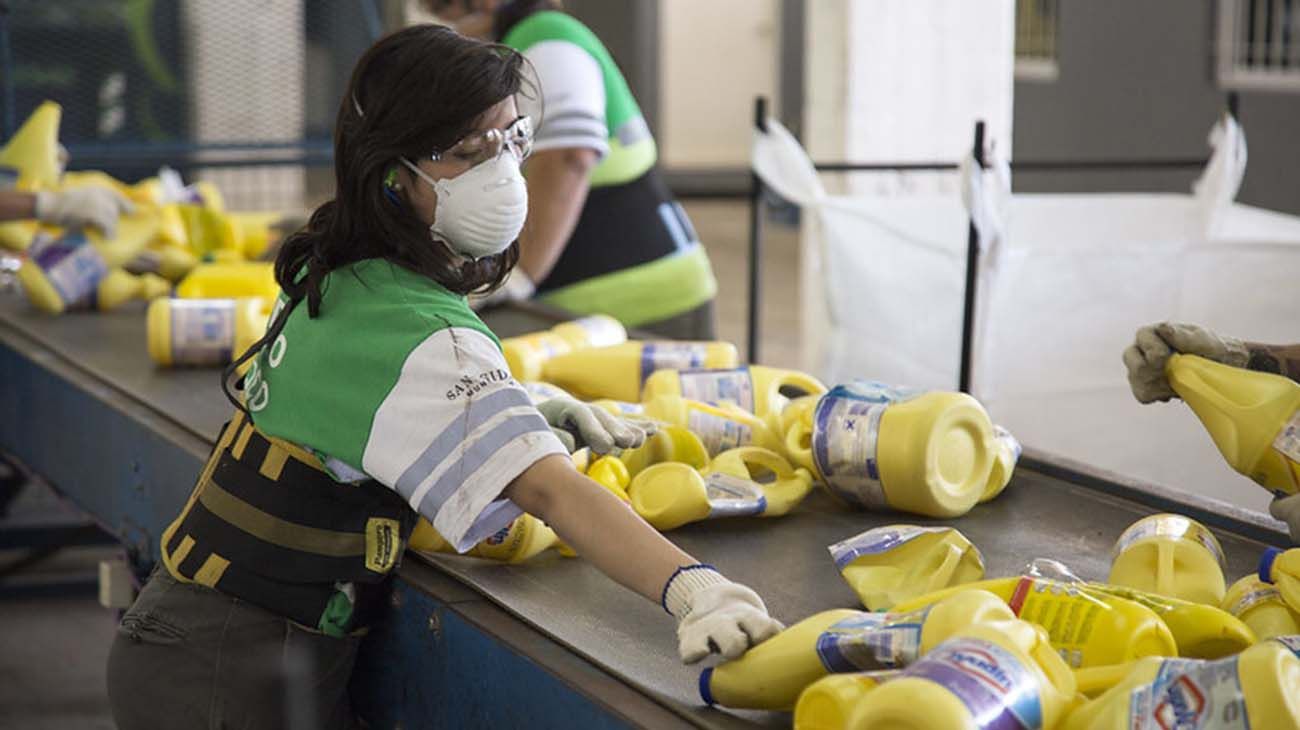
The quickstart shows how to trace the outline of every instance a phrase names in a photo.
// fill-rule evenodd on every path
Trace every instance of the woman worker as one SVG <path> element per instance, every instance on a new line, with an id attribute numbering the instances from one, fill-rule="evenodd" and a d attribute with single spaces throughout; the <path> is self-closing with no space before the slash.
<path id="1" fill-rule="evenodd" d="M 628 326 L 675 339 L 713 339 L 716 284 L 708 257 L 682 207 L 674 199 L 656 170 L 656 144 L 621 72 L 600 40 L 578 20 L 555 9 L 558 3 L 545 0 L 426 0 L 427 7 L 465 34 L 498 41 L 523 53 L 536 73 L 541 99 L 524 101 L 524 111 L 538 121 L 534 154 L 525 170 L 530 200 L 530 216 L 520 239 L 520 262 L 496 297 L 522 299 L 536 294 L 541 300 L 576 313 L 609 313 Z"/>
<path id="2" fill-rule="evenodd" d="M 1300 344 L 1276 345 L 1248 342 L 1220 335 L 1196 325 L 1162 322 L 1142 327 L 1137 331 L 1134 342 L 1122 353 L 1132 391 L 1138 401 L 1145 404 L 1158 401 L 1165 402 L 1177 397 L 1166 377 L 1165 367 L 1170 355 L 1177 353 L 1191 354 L 1235 367 L 1281 375 L 1300 383 Z M 1274 498 L 1269 511 L 1277 519 L 1287 523 L 1294 543 L 1300 544 L 1300 494 Z"/>
<path id="3" fill-rule="evenodd" d="M 382 581 L 396 567 L 418 513 L 461 552 L 502 528 L 524 511 L 539 517 L 604 574 L 661 606 L 678 620 L 679 655 L 689 663 L 715 651 L 732 658 L 781 629 L 756 594 L 674 547 L 613 495 L 578 472 L 551 427 L 565 427 L 597 451 L 636 445 L 639 434 L 573 400 L 549 401 L 536 408 L 509 373 L 496 337 L 470 309 L 464 295 L 500 285 L 514 265 L 529 199 L 519 167 L 531 144 L 528 119 L 516 109 L 524 59 L 511 49 L 468 39 L 443 26 L 414 26 L 380 40 L 360 58 L 342 100 L 335 127 L 336 198 L 317 209 L 306 227 L 286 240 L 275 265 L 283 294 L 264 337 L 240 360 L 256 356 L 243 381 L 243 401 L 224 430 L 187 504 L 162 537 L 162 561 L 121 623 L 109 660 L 109 695 L 118 727 L 340 728 L 356 726 L 345 694 L 359 636 L 376 615 Z"/>

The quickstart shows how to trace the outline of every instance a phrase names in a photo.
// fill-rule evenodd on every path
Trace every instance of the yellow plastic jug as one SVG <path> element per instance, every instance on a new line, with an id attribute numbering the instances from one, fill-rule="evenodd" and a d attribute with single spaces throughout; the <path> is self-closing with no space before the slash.
<path id="1" fill-rule="evenodd" d="M 1053 645 L 1070 666 L 1078 668 L 1121 664 L 1145 656 L 1177 656 L 1177 644 L 1169 628 L 1150 608 L 1117 596 L 1095 594 L 1074 584 L 1040 577 L 1022 576 L 981 581 L 947 589 L 899 603 L 893 611 L 918 610 L 961 591 L 976 589 L 990 592 L 1007 602 L 1014 614 L 1019 618 L 1044 627 Z"/>
<path id="2" fill-rule="evenodd" d="M 1300 659 L 1283 642 L 1267 641 L 1250 648 L 1237 656 L 1216 660 L 1146 658 L 1133 664 L 1120 681 L 1097 698 L 1075 708 L 1060 726 L 1061 730 L 1130 730 L 1134 728 L 1204 730 L 1291 730 L 1300 726 Z"/>
<path id="3" fill-rule="evenodd" d="M 827 674 L 905 667 L 953 635 L 980 623 L 1014 619 L 1003 600 L 982 591 L 962 591 L 924 610 L 910 613 L 875 613 L 838 609 L 815 614 L 749 650 L 739 659 L 703 670 L 698 686 L 705 703 L 737 708 L 783 710 L 792 708 L 801 690 Z"/>
<path id="4" fill-rule="evenodd" d="M 986 488 L 980 499 L 981 503 L 990 501 L 1002 493 L 1011 480 L 1016 465 L 1022 453 L 1022 447 L 1019 441 L 1008 431 L 1002 427 L 994 425 L 995 449 L 993 462 Z"/>
<path id="5" fill-rule="evenodd" d="M 158 216 L 144 213 L 120 219 L 115 239 L 107 240 L 96 229 L 66 230 L 46 227 L 32 228 L 33 234 L 17 276 L 32 304 L 41 310 L 57 314 L 67 309 L 91 303 L 102 279 L 112 270 L 119 268 L 143 251 L 158 230 Z"/>
<path id="6" fill-rule="evenodd" d="M 260 259 L 282 235 L 281 227 L 287 219 L 283 211 L 246 211 L 227 213 L 231 221 L 243 257 L 249 260 Z"/>
<path id="7" fill-rule="evenodd" d="M 792 468 L 779 454 L 757 447 L 743 447 L 720 453 L 702 473 L 688 464 L 677 462 L 659 463 L 643 469 L 632 479 L 627 492 L 634 510 L 644 519 L 658 529 L 666 531 L 695 521 L 740 516 L 758 516 L 773 517 L 786 514 L 801 502 L 811 489 L 812 477 L 806 470 Z M 762 475 L 770 477 L 769 481 L 761 483 L 755 480 Z"/>
<path id="8" fill-rule="evenodd" d="M 162 242 L 156 238 L 148 247 L 127 264 L 127 269 L 135 273 L 154 273 L 172 282 L 177 282 L 184 278 L 199 262 L 197 257 L 186 248 Z"/>
<path id="9" fill-rule="evenodd" d="M 785 437 L 785 447 L 792 460 L 816 474 L 832 494 L 852 506 L 874 509 L 892 508 L 934 517 L 957 517 L 969 511 L 985 493 L 994 461 L 995 441 L 992 425 L 981 404 L 966 393 L 921 392 L 864 381 L 835 387 L 791 426 Z"/>
<path id="10" fill-rule="evenodd" d="M 757 415 L 771 425 L 789 403 L 789 398 L 781 393 L 782 388 L 792 389 L 814 396 L 824 394 L 827 389 L 819 380 L 802 372 L 754 365 L 745 367 L 725 369 L 660 370 L 652 374 L 645 382 L 641 399 L 648 400 L 660 395 L 678 396 L 690 400 L 711 403 L 731 402 L 746 411 Z"/>
<path id="11" fill-rule="evenodd" d="M 670 462 L 682 463 L 698 470 L 706 468 L 709 462 L 709 454 L 699 437 L 684 427 L 670 425 L 661 427 L 638 448 L 624 451 L 619 457 L 627 467 L 630 475 L 634 477 L 646 468 L 655 464 Z"/>
<path id="12" fill-rule="evenodd" d="M 530 514 L 523 514 L 508 525 L 467 551 L 465 555 L 506 563 L 521 563 L 558 544 L 558 536 L 545 524 Z M 418 521 L 408 542 L 410 549 L 426 552 L 455 553 L 454 549 L 427 520 L 421 517 Z"/>
<path id="13" fill-rule="evenodd" d="M 715 405 L 684 399 L 678 396 L 662 395 L 651 399 L 643 404 L 643 412 L 646 417 L 660 422 L 685 428 L 698 436 L 710 455 L 716 455 L 724 451 L 745 445 L 756 445 L 782 454 L 785 446 L 761 418 L 728 404 Z"/>
<path id="14" fill-rule="evenodd" d="M 61 106 L 53 101 L 45 101 L 35 109 L 0 150 L 0 165 L 17 171 L 16 189 L 27 191 L 52 188 L 58 185 L 62 165 L 59 160 L 58 139 L 61 120 Z"/>
<path id="15" fill-rule="evenodd" d="M 886 682 L 866 694 L 849 715 L 846 727 L 855 729 L 924 730 L 983 730 L 987 728 L 1054 729 L 1076 702 L 1076 685 L 1073 675 L 1051 647 L 1042 628 L 1026 622 L 1012 619 L 975 625 L 944 642 L 902 672 L 901 676 Z"/>
<path id="16" fill-rule="evenodd" d="M 1226 587 L 1223 575 L 1224 555 L 1218 541 L 1208 529 L 1195 520 L 1177 514 L 1157 514 L 1140 519 L 1125 530 L 1115 544 L 1108 583 L 1135 588 L 1152 593 L 1217 606 L 1222 602 Z"/>
<path id="17" fill-rule="evenodd" d="M 643 382 L 656 370 L 666 369 L 713 368 L 735 368 L 738 360 L 735 345 L 722 342 L 647 341 L 632 341 L 606 347 L 594 347 L 556 356 L 546 361 L 543 367 L 543 379 L 560 386 L 585 399 L 607 398 L 629 402 L 640 402 Z"/>
<path id="18" fill-rule="evenodd" d="M 1284 551 L 1276 548 L 1268 548 L 1262 556 L 1259 571 L 1260 579 L 1276 586 L 1286 603 L 1293 611 L 1300 612 L 1300 548 L 1295 548 Z"/>
<path id="19" fill-rule="evenodd" d="M 591 463 L 585 472 L 587 476 L 602 486 L 625 502 L 631 501 L 627 491 L 631 480 L 627 467 L 623 461 L 615 456 L 603 456 Z"/>
<path id="20" fill-rule="evenodd" d="M 1293 494 L 1300 490 L 1300 385 L 1282 376 L 1236 368 L 1191 355 L 1173 355 L 1165 368 L 1172 388 L 1192 409 L 1208 431 L 1216 446 L 1232 468 L 1278 494 Z"/>
<path id="21" fill-rule="evenodd" d="M 129 301 L 138 300 L 148 301 L 167 296 L 171 291 L 171 284 L 165 279 L 153 274 L 133 275 L 121 269 L 111 269 L 98 283 L 93 301 L 93 307 L 101 311 L 109 311 L 117 308 Z"/>
<path id="22" fill-rule="evenodd" d="M 1289 607 L 1276 587 L 1260 580 L 1256 574 L 1245 576 L 1229 587 L 1222 605 L 1223 609 L 1243 621 L 1252 629 L 1259 640 L 1265 640 L 1279 636 L 1300 635 L 1300 615 Z"/>
<path id="23" fill-rule="evenodd" d="M 247 350 L 266 331 L 272 303 L 259 298 L 225 299 L 172 299 L 153 300 L 147 310 L 147 334 L 148 352 L 155 363 L 162 366 L 215 366 L 227 364 Z"/>
<path id="24" fill-rule="evenodd" d="M 892 525 L 872 529 L 832 545 L 828 548 L 838 569 L 868 609 L 874 611 L 888 610 L 900 602 L 949 587 L 960 585 L 983 579 L 985 567 L 981 553 L 965 536 L 954 528 L 907 525 Z"/>
<path id="25" fill-rule="evenodd" d="M 627 338 L 626 331 L 620 321 L 605 315 L 592 315 L 558 325 L 548 330 L 501 340 L 502 349 L 508 365 L 513 375 L 519 380 L 537 380 L 542 377 L 544 364 L 554 357 L 587 348 L 612 346 L 625 342 Z"/>
<path id="26" fill-rule="evenodd" d="M 274 265 L 269 262 L 252 262 L 232 261 L 200 264 L 177 286 L 176 293 L 178 297 L 200 299 L 258 297 L 274 301 L 278 297 L 280 290 L 274 274 Z"/>
<path id="27" fill-rule="evenodd" d="M 902 676 L 902 670 L 876 670 L 878 671 L 831 674 L 818 680 L 810 685 L 800 694 L 794 709 L 793 726 L 796 730 L 842 730 L 847 727 L 848 719 L 853 710 L 866 694 L 883 683 Z"/>

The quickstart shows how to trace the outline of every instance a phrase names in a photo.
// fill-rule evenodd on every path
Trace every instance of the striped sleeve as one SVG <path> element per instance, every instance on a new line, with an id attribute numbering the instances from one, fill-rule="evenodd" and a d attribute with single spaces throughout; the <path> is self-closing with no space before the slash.
<path id="1" fill-rule="evenodd" d="M 403 364 L 398 380 L 376 411 L 361 462 L 367 474 L 398 492 L 418 513 L 427 518 L 447 541 L 463 552 L 500 529 L 522 513 L 518 507 L 500 496 L 503 489 L 532 464 L 547 455 L 567 453 L 524 391 L 510 375 L 503 357 L 493 342 L 476 330 L 452 327 L 433 333 L 412 351 Z"/>
<path id="2" fill-rule="evenodd" d="M 535 69 L 542 102 L 524 99 L 523 111 L 538 121 L 534 146 L 535 151 L 576 147 L 593 149 L 603 158 L 609 150 L 604 78 L 598 62 L 586 51 L 574 43 L 560 40 L 549 40 L 532 45 L 524 54 Z"/>

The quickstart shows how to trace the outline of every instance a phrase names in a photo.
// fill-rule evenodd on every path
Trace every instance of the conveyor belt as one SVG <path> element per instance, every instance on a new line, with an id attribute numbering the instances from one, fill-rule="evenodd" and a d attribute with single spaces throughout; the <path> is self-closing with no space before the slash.
<path id="1" fill-rule="evenodd" d="M 662 610 L 612 583 L 580 559 L 567 560 L 551 553 L 522 566 L 507 566 L 450 556 L 424 558 L 553 639 L 659 701 L 687 720 L 704 727 L 785 726 L 788 716 L 758 713 L 726 713 L 699 706 L 696 670 L 682 667 L 676 659 L 672 621 Z M 1104 579 L 1112 543 L 1129 523 L 1160 508 L 1178 508 L 1214 523 L 1227 557 L 1229 580 L 1252 571 L 1264 544 L 1255 538 L 1282 538 L 1265 519 L 1224 509 L 1206 500 L 1093 478 L 1080 480 L 1071 470 L 1052 467 L 1058 477 L 1022 466 L 1001 498 L 949 523 L 958 527 L 984 552 L 990 576 L 1012 574 L 1033 557 L 1049 557 L 1064 561 L 1085 578 Z M 868 528 L 894 522 L 932 523 L 911 517 L 843 511 L 821 493 L 815 493 L 795 513 L 780 519 L 746 518 L 696 524 L 674 531 L 670 537 L 698 559 L 715 564 L 728 576 L 752 586 L 765 598 L 772 613 L 788 623 L 825 609 L 858 605 L 831 562 L 825 546 Z M 210 444 L 230 410 L 219 392 L 214 371 L 158 371 L 150 365 L 145 354 L 142 316 L 138 310 L 105 315 L 41 316 L 16 303 L 0 302 L 0 346 L 6 329 L 21 334 Z M 551 320 L 537 311 L 505 310 L 490 314 L 487 322 L 504 336 L 545 326 Z M 179 501 L 191 486 L 176 484 Z"/>

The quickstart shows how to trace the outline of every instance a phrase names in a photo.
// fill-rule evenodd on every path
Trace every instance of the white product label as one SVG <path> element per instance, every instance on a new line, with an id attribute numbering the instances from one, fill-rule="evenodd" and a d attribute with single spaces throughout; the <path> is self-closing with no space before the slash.
<path id="1" fill-rule="evenodd" d="M 747 368 L 726 370 L 691 370 L 680 372 L 679 379 L 682 397 L 692 400 L 711 403 L 732 402 L 744 410 L 753 413 L 755 409 L 754 388 L 751 376 Z"/>
<path id="2" fill-rule="evenodd" d="M 570 322 L 586 331 L 589 347 L 597 348 L 620 344 L 626 340 L 626 333 L 618 321 L 607 317 L 596 316 L 580 318 Z"/>
<path id="3" fill-rule="evenodd" d="M 908 665 L 919 658 L 922 628 L 930 608 L 902 614 L 863 613 L 841 620 L 824 631 L 818 638 L 816 648 L 823 665 L 829 672 L 838 673 L 897 668 Z"/>
<path id="4" fill-rule="evenodd" d="M 33 239 L 27 252 L 32 261 L 44 271 L 46 277 L 66 306 L 70 307 L 90 302 L 100 281 L 108 272 L 107 264 L 95 247 L 89 244 L 81 232 L 67 232 L 58 239 L 40 231 Z"/>
<path id="5" fill-rule="evenodd" d="M 171 348 L 173 363 L 180 365 L 220 365 L 229 362 L 233 355 L 236 304 L 234 300 L 192 300 L 176 299 L 168 302 L 170 310 Z"/>
<path id="6" fill-rule="evenodd" d="M 1199 543 L 1214 556 L 1221 567 L 1225 565 L 1225 556 L 1216 538 L 1201 524 L 1180 515 L 1162 514 L 1142 519 L 1128 528 L 1116 542 L 1112 557 L 1117 556 L 1141 540 L 1152 538 L 1187 539 Z"/>
<path id="7" fill-rule="evenodd" d="M 1273 448 L 1283 456 L 1293 462 L 1300 463 L 1300 409 L 1289 420 L 1284 427 L 1280 430 L 1273 443 Z"/>
<path id="8" fill-rule="evenodd" d="M 1039 681 L 1035 673 L 1012 653 L 995 643 L 976 638 L 956 638 L 942 643 L 923 658 L 903 671 L 902 676 L 922 678 L 943 686 L 966 706 L 974 722 L 971 726 L 987 730 L 1040 730 L 1043 726 L 1043 711 L 1041 706 Z"/>
<path id="9" fill-rule="evenodd" d="M 887 506 L 883 487 L 880 480 L 876 451 L 881 419 L 886 408 L 891 404 L 908 400 L 924 392 L 916 389 L 889 386 L 873 381 L 855 381 L 834 388 L 819 400 L 813 416 L 812 454 L 817 467 L 831 491 L 849 503 L 870 509 L 881 509 Z"/>
<path id="10" fill-rule="evenodd" d="M 1274 637 L 1272 640 L 1282 644 L 1300 659 L 1300 636 L 1290 635 L 1292 636 L 1282 636 Z"/>
<path id="11" fill-rule="evenodd" d="M 715 414 L 693 408 L 688 411 L 687 429 L 699 437 L 711 457 L 727 450 L 749 444 L 752 440 L 751 428 L 746 424 Z"/>
<path id="12" fill-rule="evenodd" d="M 1282 604 L 1283 600 L 1279 591 L 1272 587 L 1260 587 L 1244 594 L 1227 609 L 1234 616 L 1239 617 L 1245 612 L 1258 605 L 1268 602 L 1275 602 Z"/>
<path id="13" fill-rule="evenodd" d="M 666 342 L 648 342 L 643 345 L 641 357 L 641 383 L 657 370 L 666 369 L 683 370 L 701 367 L 704 363 L 707 351 L 705 343 L 696 343 L 664 341 Z"/>
<path id="14" fill-rule="evenodd" d="M 944 527 L 926 527 L 911 525 L 895 525 L 872 529 L 832 545 L 828 548 L 837 567 L 841 570 L 860 556 L 881 554 L 895 549 L 925 534 L 941 533 L 953 529 Z"/>
<path id="15" fill-rule="evenodd" d="M 717 518 L 758 515 L 766 511 L 767 503 L 761 486 L 749 480 L 724 473 L 715 472 L 705 476 L 706 493 L 710 508 L 709 519 Z"/>
<path id="16" fill-rule="evenodd" d="M 1013 467 L 1015 465 L 1022 454 L 1023 448 L 1020 442 L 1008 431 L 1000 426 L 995 426 L 994 431 L 996 439 L 1001 449 L 1006 453 L 1010 454 L 1010 460 Z"/>
<path id="17" fill-rule="evenodd" d="M 1251 726 L 1240 681 L 1237 657 L 1215 661 L 1180 659 L 1165 660 L 1152 683 L 1134 690 L 1130 697 L 1129 729 L 1134 730 L 1248 730 Z"/>

